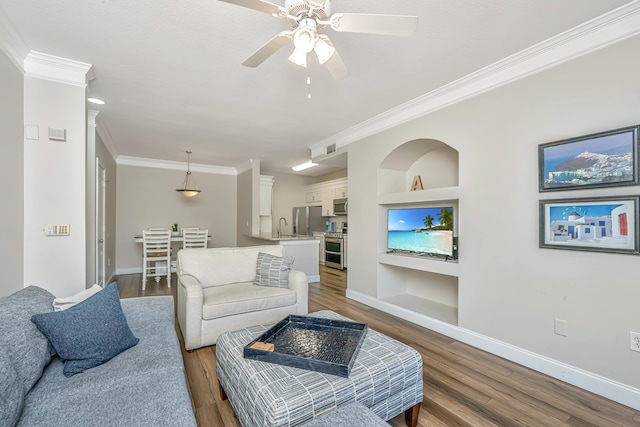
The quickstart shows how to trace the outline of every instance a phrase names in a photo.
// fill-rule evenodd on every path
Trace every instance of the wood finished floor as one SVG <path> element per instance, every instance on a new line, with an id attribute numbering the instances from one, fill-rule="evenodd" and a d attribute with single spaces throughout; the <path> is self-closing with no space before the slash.
<path id="1" fill-rule="evenodd" d="M 421 408 L 418 425 L 423 427 L 464 426 L 599 426 L 640 426 L 640 412 L 487 353 L 424 328 L 346 298 L 346 273 L 321 266 L 321 282 L 309 285 L 309 312 L 328 309 L 360 322 L 367 322 L 369 327 L 413 347 L 421 353 L 424 364 L 424 401 Z M 234 427 L 240 425 L 228 401 L 221 401 L 215 370 L 215 346 L 198 349 L 191 353 L 183 352 L 187 383 L 199 427 Z M 140 288 L 141 275 L 122 275 L 117 278 L 121 298 L 157 295 L 175 295 L 175 275 L 170 291 L 163 280 L 159 286 L 150 280 L 144 293 Z M 389 422 L 395 426 L 405 425 L 401 414 Z M 176 320 L 176 330 L 182 344 L 182 337 Z"/>

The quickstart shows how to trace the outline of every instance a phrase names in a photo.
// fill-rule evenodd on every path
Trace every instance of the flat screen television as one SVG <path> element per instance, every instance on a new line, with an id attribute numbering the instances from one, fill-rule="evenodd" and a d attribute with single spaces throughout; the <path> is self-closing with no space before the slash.
<path id="1" fill-rule="evenodd" d="M 454 215 L 453 206 L 440 206 L 436 207 L 419 207 L 388 209 L 387 214 L 387 252 L 394 252 L 436 256 L 453 259 L 457 258 L 457 243 L 453 235 Z"/>

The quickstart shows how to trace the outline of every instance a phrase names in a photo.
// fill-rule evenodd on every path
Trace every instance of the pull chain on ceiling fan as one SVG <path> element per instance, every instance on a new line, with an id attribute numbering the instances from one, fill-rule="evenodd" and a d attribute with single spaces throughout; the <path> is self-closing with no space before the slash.
<path id="1" fill-rule="evenodd" d="M 331 0 L 316 1 L 312 0 L 285 0 L 285 7 L 263 0 L 219 0 L 241 6 L 272 15 L 278 18 L 286 18 L 293 30 L 284 30 L 275 36 L 243 62 L 245 66 L 256 67 L 292 41 L 294 45 L 294 51 L 289 57 L 289 61 L 306 68 L 308 55 L 313 51 L 316 55 L 320 64 L 325 65 L 334 79 L 339 80 L 347 77 L 349 72 L 328 36 L 318 32 L 326 27 L 339 32 L 349 32 L 401 36 L 410 36 L 414 34 L 418 23 L 417 16 L 350 13 L 338 13 L 331 15 Z"/>

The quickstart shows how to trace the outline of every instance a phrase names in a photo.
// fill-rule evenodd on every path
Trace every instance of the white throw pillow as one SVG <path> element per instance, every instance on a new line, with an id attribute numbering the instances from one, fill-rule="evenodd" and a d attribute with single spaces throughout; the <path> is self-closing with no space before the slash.
<path id="1" fill-rule="evenodd" d="M 53 302 L 54 311 L 61 311 L 69 308 L 85 300 L 98 292 L 103 288 L 96 284 L 90 288 L 84 290 L 72 296 L 63 298 L 55 298 Z"/>
<path id="2" fill-rule="evenodd" d="M 288 288 L 289 284 L 288 279 L 290 270 L 294 260 L 294 256 L 282 257 L 277 257 L 267 253 L 259 252 L 257 259 L 256 276 L 253 283 L 254 285 L 261 286 Z"/>

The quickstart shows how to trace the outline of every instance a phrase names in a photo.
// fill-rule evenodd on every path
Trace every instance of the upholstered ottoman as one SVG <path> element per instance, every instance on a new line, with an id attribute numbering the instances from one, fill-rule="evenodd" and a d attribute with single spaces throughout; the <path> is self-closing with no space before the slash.
<path id="1" fill-rule="evenodd" d="M 308 423 L 305 423 L 303 427 L 331 427 L 342 426 L 355 427 L 359 426 L 374 427 L 387 427 L 391 425 L 384 421 L 369 409 L 365 406 L 358 402 L 352 402 L 333 411 L 319 416 Z"/>
<path id="2" fill-rule="evenodd" d="M 383 420 L 389 420 L 404 411 L 407 425 L 416 427 L 420 404 L 423 399 L 422 362 L 420 354 L 414 349 L 373 330 L 368 330 L 348 378 L 243 358 L 243 347 L 266 331 L 272 325 L 262 325 L 222 334 L 216 343 L 216 369 L 223 399 L 228 398 L 243 427 L 260 426 L 297 426 L 355 401 L 367 407 Z M 344 320 L 350 320 L 331 311 L 319 311 L 309 316 Z"/>

